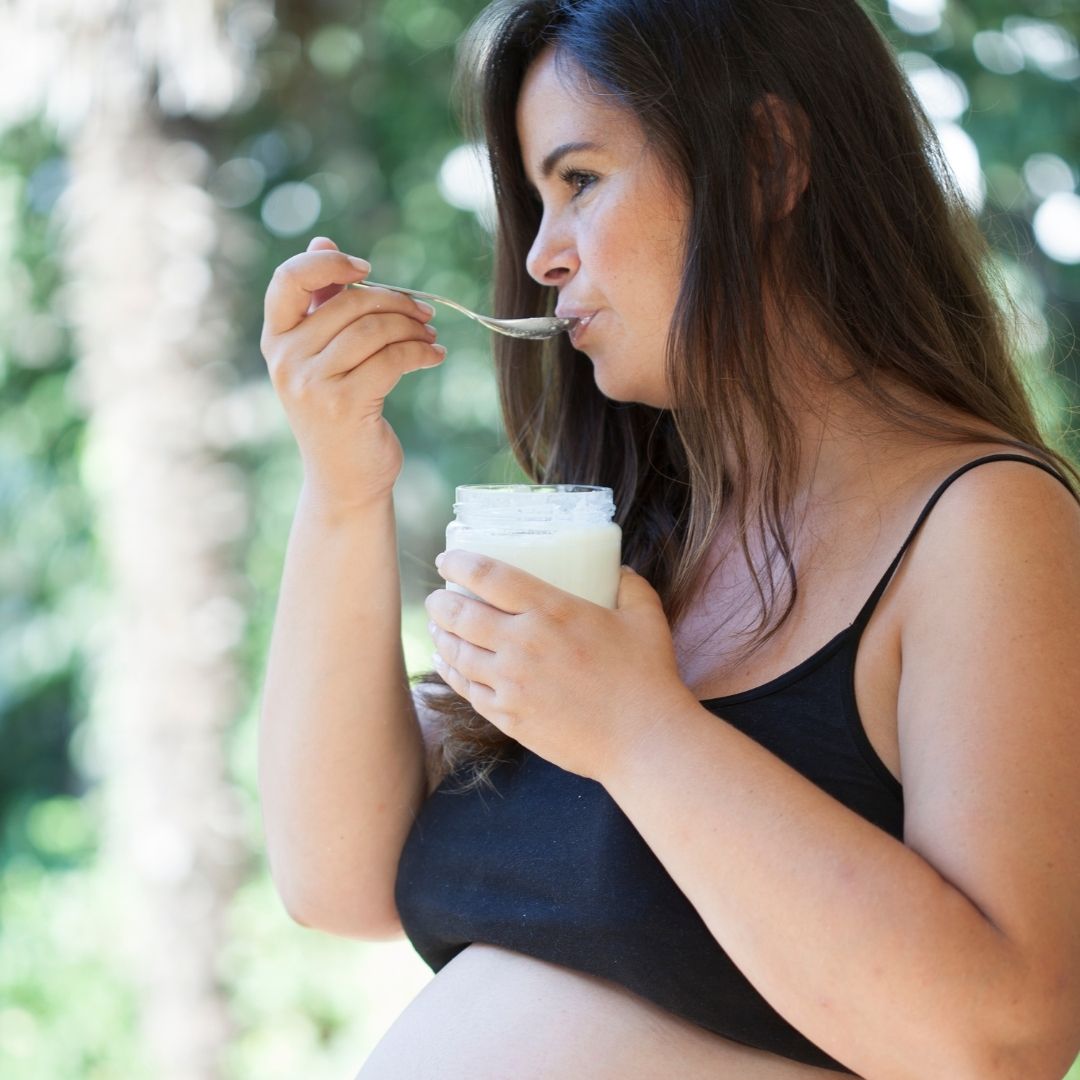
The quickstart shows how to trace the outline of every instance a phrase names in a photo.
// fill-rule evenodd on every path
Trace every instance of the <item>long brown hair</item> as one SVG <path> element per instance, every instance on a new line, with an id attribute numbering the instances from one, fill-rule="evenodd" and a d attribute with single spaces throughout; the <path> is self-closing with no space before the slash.
<path id="1" fill-rule="evenodd" d="M 586 93 L 592 89 L 636 115 L 650 146 L 686 194 L 689 215 L 683 275 L 665 355 L 671 410 L 606 399 L 565 335 L 543 343 L 496 338 L 495 360 L 503 419 L 513 453 L 531 483 L 604 484 L 614 489 L 625 562 L 646 578 L 661 596 L 670 626 L 677 624 L 694 597 L 720 522 L 730 523 L 757 590 L 761 612 L 747 648 L 751 654 L 781 628 L 795 604 L 797 586 L 785 520 L 801 455 L 791 418 L 776 393 L 776 363 L 765 329 L 764 292 L 798 302 L 831 354 L 846 359 L 845 388 L 856 401 L 897 428 L 953 444 L 998 442 L 1056 464 L 1080 494 L 1080 474 L 1065 455 L 1063 434 L 1043 435 L 1012 344 L 1019 312 L 996 274 L 987 242 L 951 175 L 934 131 L 886 39 L 856 0 L 820 0 L 810 7 L 769 0 L 497 0 L 483 11 L 463 38 L 456 85 L 466 133 L 487 149 L 497 202 L 493 309 L 497 312 L 551 314 L 558 296 L 526 273 L 525 259 L 540 224 L 542 206 L 526 182 L 516 128 L 516 101 L 526 69 L 549 44 Z M 521 749 L 430 671 L 416 678 L 425 702 L 443 722 L 442 740 L 429 764 L 445 774 L 469 765 L 462 791 L 485 782 L 496 763 L 516 757 Z M 771 564 L 765 589 L 750 553 L 751 527 L 779 553 L 792 589 L 779 621 Z M 808 165 L 808 184 L 788 213 L 792 160 Z M 790 145 L 774 111 L 754 107 L 778 99 L 798 136 Z M 835 384 L 838 377 L 824 350 L 811 350 L 806 360 Z M 971 424 L 932 415 L 934 404 L 971 416 Z M 889 380 L 919 395 L 917 407 L 888 391 Z M 755 476 L 748 451 L 751 441 L 764 464 Z M 986 423 L 1012 437 L 988 436 Z"/>

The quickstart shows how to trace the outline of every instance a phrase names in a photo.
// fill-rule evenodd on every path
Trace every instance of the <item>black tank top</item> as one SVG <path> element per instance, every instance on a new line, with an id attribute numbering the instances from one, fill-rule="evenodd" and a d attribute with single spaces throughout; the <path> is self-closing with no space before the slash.
<path id="1" fill-rule="evenodd" d="M 419 955 L 436 973 L 472 942 L 489 943 L 613 981 L 668 1010 L 723 1037 L 800 1062 L 854 1075 L 784 1020 L 735 966 L 626 816 L 600 783 L 561 769 L 522 747 L 519 758 L 500 764 L 491 775 L 497 794 L 489 790 L 455 791 L 461 778 L 451 773 L 424 803 L 400 856 L 395 895 L 402 926 Z M 702 702 L 703 706 L 757 741 L 832 796 L 897 839 L 903 840 L 903 789 L 872 748 L 859 718 L 854 691 L 855 656 L 861 634 L 907 547 L 947 485 L 971 468 L 991 460 L 1026 460 L 1066 482 L 1049 467 L 1027 456 L 999 453 L 969 462 L 946 478 L 931 497 L 896 556 L 853 623 L 795 668 L 754 689 Z"/>

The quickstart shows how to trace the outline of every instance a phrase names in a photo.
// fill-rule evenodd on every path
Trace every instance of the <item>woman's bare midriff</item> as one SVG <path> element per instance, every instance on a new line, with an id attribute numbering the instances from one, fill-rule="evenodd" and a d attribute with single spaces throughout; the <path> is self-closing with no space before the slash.
<path id="1" fill-rule="evenodd" d="M 614 983 L 490 945 L 477 943 L 467 947 L 429 982 L 392 1025 L 361 1068 L 355 1080 L 673 1080 L 810 1080 L 844 1074 L 803 1064 L 724 1039 L 657 1006 Z"/>

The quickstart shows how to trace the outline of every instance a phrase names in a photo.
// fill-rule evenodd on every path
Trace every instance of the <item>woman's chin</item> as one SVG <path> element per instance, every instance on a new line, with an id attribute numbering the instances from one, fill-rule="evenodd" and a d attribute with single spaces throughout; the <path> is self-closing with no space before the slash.
<path id="1" fill-rule="evenodd" d="M 586 353 L 593 367 L 594 381 L 599 391 L 610 400 L 627 404 L 641 404 L 656 408 L 668 408 L 666 390 L 645 384 L 640 380 L 632 380 L 626 377 L 627 373 L 616 364 L 612 365 L 598 352 Z"/>
<path id="2" fill-rule="evenodd" d="M 610 400 L 623 404 L 639 404 L 659 409 L 669 408 L 667 402 L 666 395 L 659 396 L 654 392 L 649 392 L 640 387 L 632 387 L 625 384 L 608 383 L 598 378 L 596 382 L 597 387 L 604 396 Z"/>

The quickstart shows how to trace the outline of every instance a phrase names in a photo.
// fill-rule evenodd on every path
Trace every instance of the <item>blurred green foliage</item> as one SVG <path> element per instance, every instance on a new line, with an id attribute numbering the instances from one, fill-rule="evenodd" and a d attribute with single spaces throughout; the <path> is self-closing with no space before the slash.
<path id="1" fill-rule="evenodd" d="M 254 871 L 235 903 L 234 935 L 221 963 L 238 1024 L 229 1076 L 341 1076 L 352 1070 L 429 973 L 404 942 L 359 946 L 301 930 L 286 918 L 269 883 L 259 833 L 255 775 L 255 706 L 299 476 L 297 453 L 280 410 L 275 411 L 258 345 L 264 290 L 274 268 L 320 233 L 373 263 L 372 278 L 443 293 L 481 311 L 489 306 L 489 238 L 475 214 L 445 201 L 439 171 L 462 140 L 447 101 L 455 40 L 482 5 L 478 0 L 289 1 L 256 36 L 260 92 L 242 108 L 215 122 L 160 117 L 168 137 L 201 145 L 213 163 L 206 187 L 234 220 L 216 284 L 234 295 L 242 348 L 224 358 L 232 387 L 248 387 L 273 418 L 264 433 L 226 449 L 250 480 L 254 510 L 242 565 L 257 601 L 241 656 L 250 705 L 229 732 L 234 779 L 247 810 Z M 118 959 L 125 933 L 103 871 L 95 862 L 102 814 L 86 772 L 87 670 L 107 590 L 91 503 L 80 480 L 85 419 L 51 213 L 63 191 L 70 164 L 44 121 L 33 119 L 0 134 L 0 580 L 0 1075 L 28 1078 L 145 1076 L 132 1024 L 138 996 Z M 882 9 L 874 12 L 900 52 L 925 57 L 960 78 L 970 101 L 959 122 L 977 145 L 987 186 L 982 222 L 1033 322 L 1027 352 L 1049 411 L 1077 405 L 1078 359 L 1072 336 L 1080 305 L 1080 265 L 1053 261 L 1037 245 L 1032 223 L 1043 197 L 1031 188 L 1031 155 L 1054 155 L 1067 164 L 1075 188 L 1080 126 L 1076 76 L 1063 77 L 1026 54 L 1014 74 L 989 70 L 977 54 L 1000 46 L 1007 20 L 1029 20 L 1061 43 L 1080 34 L 1078 0 L 977 0 L 948 4 L 940 30 L 905 34 Z M 440 340 L 450 349 L 446 364 L 402 380 L 387 404 L 387 415 L 406 448 L 406 467 L 396 493 L 401 538 L 406 659 L 410 672 L 427 668 L 431 649 L 421 599 L 441 582 L 432 570 L 457 484 L 517 479 L 500 430 L 485 330 L 440 309 Z"/>

